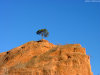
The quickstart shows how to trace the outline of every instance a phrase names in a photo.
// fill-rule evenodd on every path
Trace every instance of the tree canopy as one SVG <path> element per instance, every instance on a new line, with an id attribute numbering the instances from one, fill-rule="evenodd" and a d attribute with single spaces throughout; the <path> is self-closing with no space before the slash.
<path id="1" fill-rule="evenodd" d="M 47 29 L 40 29 L 35 33 L 42 36 L 42 40 L 44 35 L 44 37 L 48 37 L 49 33 Z"/>

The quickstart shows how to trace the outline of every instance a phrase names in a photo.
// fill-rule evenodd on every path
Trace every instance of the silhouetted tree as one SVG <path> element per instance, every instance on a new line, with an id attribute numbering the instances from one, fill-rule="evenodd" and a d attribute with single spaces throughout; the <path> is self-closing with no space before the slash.
<path id="1" fill-rule="evenodd" d="M 43 36 L 46 37 L 48 37 L 49 33 L 47 29 L 40 29 L 35 33 L 42 36 L 42 40 L 43 40 Z"/>

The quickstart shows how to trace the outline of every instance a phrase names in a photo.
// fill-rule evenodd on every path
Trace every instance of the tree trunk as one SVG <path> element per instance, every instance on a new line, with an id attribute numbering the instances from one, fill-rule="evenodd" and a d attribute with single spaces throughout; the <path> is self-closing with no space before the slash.
<path id="1" fill-rule="evenodd" d="M 42 41 L 43 39 L 43 32 L 42 34 Z"/>

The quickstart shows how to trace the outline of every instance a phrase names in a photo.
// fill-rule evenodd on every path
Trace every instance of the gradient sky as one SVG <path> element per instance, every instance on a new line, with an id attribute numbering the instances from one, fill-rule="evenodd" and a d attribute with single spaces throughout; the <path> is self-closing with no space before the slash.
<path id="1" fill-rule="evenodd" d="M 4 52 L 21 45 L 29 41 L 42 39 L 41 38 L 39 35 L 36 35 L 36 31 L 39 29 L 43 28 L 47 28 L 50 34 L 48 38 L 44 38 L 55 44 L 72 44 L 79 43 L 84 47 L 86 48 L 88 56 L 89 55 L 90 55 L 91 61 L 91 65 L 93 73 L 96 75 L 100 74 L 100 2 L 85 2 L 85 0 L 0 0 L 0 52 Z"/>

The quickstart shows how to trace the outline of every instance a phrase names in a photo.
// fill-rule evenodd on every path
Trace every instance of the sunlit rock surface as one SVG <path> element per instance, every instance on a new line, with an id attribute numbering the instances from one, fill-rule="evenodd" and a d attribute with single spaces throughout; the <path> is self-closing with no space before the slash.
<path id="1" fill-rule="evenodd" d="M 59 45 L 55 45 L 51 43 L 50 43 L 46 40 L 43 39 L 42 41 L 31 41 L 18 47 L 8 51 L 9 52 L 6 52 L 0 53 L 0 75 L 7 75 L 5 74 L 12 75 L 93 75 L 93 73 L 91 71 L 90 58 L 87 54 L 86 56 L 86 52 L 85 48 L 82 48 L 80 44 L 75 44 Z"/>

